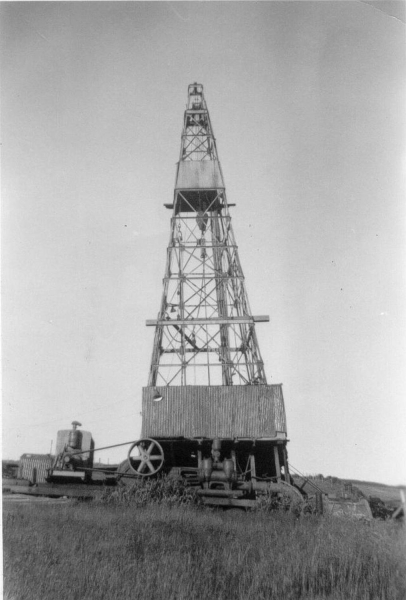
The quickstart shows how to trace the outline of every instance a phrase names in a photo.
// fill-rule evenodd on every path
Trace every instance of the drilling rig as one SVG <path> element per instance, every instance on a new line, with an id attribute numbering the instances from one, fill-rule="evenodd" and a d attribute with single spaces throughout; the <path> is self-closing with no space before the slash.
<path id="1" fill-rule="evenodd" d="M 185 481 L 194 488 L 204 504 L 245 509 L 256 506 L 265 496 L 271 507 L 301 505 L 310 498 L 305 490 L 306 485 L 311 488 L 316 512 L 328 512 L 370 519 L 372 514 L 367 500 L 347 493 L 321 487 L 302 475 L 296 486 L 289 472 L 287 449 L 287 431 L 282 384 L 268 385 L 256 335 L 256 324 L 269 321 L 269 316 L 252 316 L 233 229 L 228 200 L 209 113 L 201 84 L 189 84 L 181 140 L 180 156 L 177 165 L 173 202 L 164 206 L 171 211 L 169 239 L 161 302 L 157 318 L 145 324 L 155 329 L 148 384 L 142 391 L 142 437 L 138 440 L 96 449 L 91 432 L 77 430 L 81 423 L 73 421 L 71 430 L 58 430 L 55 455 L 24 454 L 20 461 L 18 479 L 8 484 L 12 492 L 33 495 L 97 498 L 106 486 L 133 485 L 136 480 L 164 476 Z M 129 445 L 127 457 L 118 467 L 94 466 L 94 452 Z"/>
<path id="2" fill-rule="evenodd" d="M 139 440 L 96 449 L 90 432 L 78 432 L 78 421 L 73 422 L 73 429 L 58 432 L 57 455 L 50 467 L 51 456 L 27 455 L 23 466 L 29 484 L 24 493 L 49 495 L 94 496 L 98 485 L 133 484 L 136 479 L 161 476 L 185 480 L 194 487 L 205 504 L 245 508 L 254 507 L 262 496 L 277 500 L 287 498 L 291 504 L 302 501 L 303 496 L 293 484 L 288 468 L 286 418 L 281 384 L 268 385 L 256 335 L 256 324 L 269 321 L 269 316 L 253 316 L 248 301 L 243 272 L 233 231 L 229 205 L 209 113 L 201 84 L 189 84 L 172 204 L 164 204 L 171 213 L 169 239 L 161 302 L 157 318 L 146 323 L 155 330 L 148 384 L 142 391 L 142 436 Z M 115 471 L 93 467 L 93 454 L 99 450 L 126 445 L 131 446 L 126 458 Z M 43 472 L 43 480 L 33 486 L 37 478 L 28 474 Z"/>
<path id="3" fill-rule="evenodd" d="M 256 323 L 269 321 L 269 316 L 252 316 L 232 224 L 229 204 L 209 113 L 201 84 L 194 83 L 189 86 L 181 140 L 180 156 L 177 165 L 173 203 L 164 206 L 171 211 L 169 240 L 160 309 L 157 318 L 146 323 L 155 330 L 148 385 L 142 389 L 142 438 L 131 446 L 127 461 L 120 466 L 121 472 L 149 478 L 160 473 L 185 479 L 196 488 L 204 503 L 242 507 L 254 506 L 260 495 L 287 495 L 293 500 L 300 500 L 301 496 L 289 474 L 287 451 L 287 432 L 282 385 L 268 385 L 256 335 Z"/>

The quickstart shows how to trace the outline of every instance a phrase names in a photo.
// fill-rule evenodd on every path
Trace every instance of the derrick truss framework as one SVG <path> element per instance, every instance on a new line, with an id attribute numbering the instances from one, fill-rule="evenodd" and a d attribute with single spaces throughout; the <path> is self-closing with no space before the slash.
<path id="1" fill-rule="evenodd" d="M 165 205 L 172 209 L 171 226 L 160 311 L 157 320 L 146 322 L 156 328 L 148 386 L 189 385 L 226 385 L 267 384 L 255 330 L 255 321 L 267 321 L 268 317 L 253 317 L 249 306 L 242 269 L 234 236 L 216 144 L 201 85 L 193 84 L 188 89 L 188 102 L 185 114 L 173 205 Z"/>

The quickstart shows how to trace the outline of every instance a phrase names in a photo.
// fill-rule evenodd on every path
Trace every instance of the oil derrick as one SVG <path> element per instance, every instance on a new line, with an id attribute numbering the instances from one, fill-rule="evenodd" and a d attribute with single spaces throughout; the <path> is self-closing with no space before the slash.
<path id="1" fill-rule="evenodd" d="M 149 386 L 224 385 L 243 385 L 266 384 L 266 378 L 255 331 L 255 321 L 269 321 L 268 317 L 253 317 L 248 302 L 243 273 L 234 236 L 224 182 L 209 114 L 203 93 L 203 86 L 196 83 L 189 86 L 181 142 L 180 158 L 177 167 L 173 204 L 164 206 L 172 210 L 170 238 L 168 248 L 162 300 L 158 320 L 146 322 L 156 327 L 149 381 Z"/>
<path id="2" fill-rule="evenodd" d="M 245 507 L 254 506 L 261 494 L 277 500 L 287 492 L 292 502 L 301 500 L 301 494 L 292 486 L 288 468 L 286 418 L 281 384 L 267 384 L 255 330 L 256 321 L 269 321 L 268 317 L 251 315 L 243 273 L 234 236 L 221 167 L 202 85 L 195 83 L 188 87 L 188 100 L 184 116 L 180 157 L 177 167 L 173 204 L 164 205 L 172 211 L 169 243 L 160 311 L 156 320 L 147 321 L 147 325 L 156 327 L 148 386 L 143 388 L 142 409 L 142 438 L 130 448 L 127 462 L 122 464 L 122 472 L 142 477 L 153 476 L 162 471 L 171 477 L 180 477 L 197 487 L 199 496 L 208 504 Z"/>
<path id="3" fill-rule="evenodd" d="M 234 236 L 224 182 L 210 119 L 201 84 L 194 83 L 188 87 L 188 100 L 184 116 L 180 158 L 177 167 L 173 204 L 167 206 L 172 212 L 162 299 L 158 319 L 146 323 L 156 328 L 149 379 L 142 393 L 142 438 L 131 444 L 126 459 L 119 466 L 115 475 L 105 469 L 105 481 L 117 485 L 132 485 L 135 479 L 161 474 L 186 481 L 205 504 L 249 508 L 261 500 L 286 507 L 285 500 L 287 495 L 289 504 L 301 503 L 303 498 L 289 474 L 287 451 L 287 433 L 282 384 L 267 384 L 255 330 L 256 321 L 267 321 L 268 317 L 252 315 L 248 302 L 243 273 Z M 46 480 L 55 485 L 79 482 L 82 489 L 71 490 L 70 494 L 82 497 L 86 482 L 92 483 L 94 445 L 89 432 L 77 432 L 75 421 L 73 431 L 62 431 L 57 459 Z"/>

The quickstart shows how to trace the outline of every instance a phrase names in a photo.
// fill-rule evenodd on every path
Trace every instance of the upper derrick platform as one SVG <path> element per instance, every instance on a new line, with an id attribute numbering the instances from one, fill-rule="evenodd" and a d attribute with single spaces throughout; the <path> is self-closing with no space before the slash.
<path id="1" fill-rule="evenodd" d="M 195 83 L 188 86 L 188 100 L 186 110 L 184 114 L 184 119 L 180 157 L 177 167 L 174 204 L 176 208 L 174 212 L 213 211 L 221 210 L 224 203 L 221 197 L 225 187 L 220 164 L 218 160 L 216 144 L 201 84 Z"/>
<path id="2" fill-rule="evenodd" d="M 209 190 L 224 189 L 224 184 L 219 162 L 216 160 L 205 161 L 185 161 L 179 162 L 175 187 L 176 190 L 204 189 Z"/>

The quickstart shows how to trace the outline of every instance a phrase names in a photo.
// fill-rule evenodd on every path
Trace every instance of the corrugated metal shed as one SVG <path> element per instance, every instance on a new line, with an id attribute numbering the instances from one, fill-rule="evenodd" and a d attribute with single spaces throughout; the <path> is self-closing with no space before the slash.
<path id="1" fill-rule="evenodd" d="M 53 458 L 50 454 L 30 454 L 26 453 L 21 456 L 18 471 L 18 478 L 29 480 L 32 483 L 41 483 L 45 482 L 45 478 L 47 475 L 47 469 L 52 468 Z"/>
<path id="2" fill-rule="evenodd" d="M 142 414 L 143 418 L 142 437 L 182 437 L 191 438 L 202 437 L 211 438 L 215 437 L 228 438 L 269 438 L 276 437 L 277 433 L 286 433 L 286 422 L 282 389 L 282 385 L 260 385 L 256 386 L 183 386 L 149 387 L 143 388 Z M 154 401 L 157 392 L 162 396 L 162 400 Z"/>
<path id="3" fill-rule="evenodd" d="M 224 189 L 224 185 L 218 161 L 211 161 L 182 161 L 179 163 L 175 187 L 176 190 L 201 189 Z"/>

